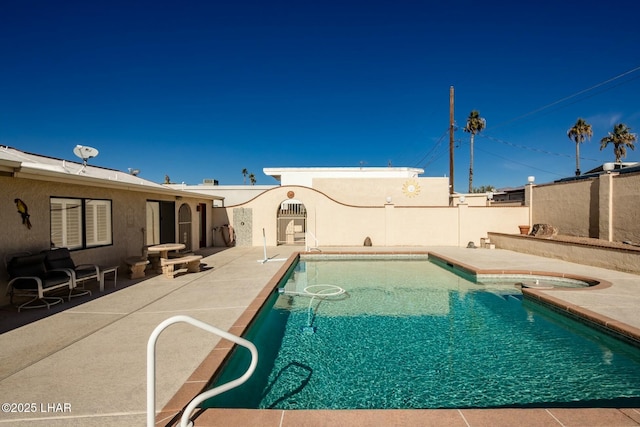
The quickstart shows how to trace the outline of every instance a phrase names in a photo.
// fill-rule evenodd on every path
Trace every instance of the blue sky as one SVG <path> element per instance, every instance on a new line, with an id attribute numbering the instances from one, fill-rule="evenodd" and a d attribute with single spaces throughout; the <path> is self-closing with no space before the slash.
<path id="1" fill-rule="evenodd" d="M 209 177 L 224 185 L 243 184 L 242 168 L 256 175 L 258 185 L 277 183 L 262 173 L 263 167 L 358 166 L 400 166 L 425 168 L 424 176 L 448 176 L 449 87 L 455 87 L 455 191 L 467 191 L 470 135 L 461 131 L 471 109 L 478 109 L 488 126 L 476 139 L 474 154 L 474 186 L 489 185 L 503 187 L 523 185 L 531 174 L 539 184 L 575 174 L 575 146 L 565 134 L 580 116 L 593 125 L 594 138 L 581 145 L 581 170 L 586 171 L 614 158 L 612 147 L 600 152 L 599 142 L 618 121 L 640 131 L 640 31 L 637 26 L 640 4 L 636 1 L 611 1 L 592 4 L 560 1 L 515 2 L 487 1 L 233 1 L 153 2 L 4 0 L 0 6 L 0 143 L 25 151 L 72 160 L 75 144 L 93 146 L 101 152 L 90 164 L 123 170 L 139 168 L 141 177 L 161 183 L 167 174 L 173 182 L 196 184 Z M 640 150 L 628 151 L 627 162 L 640 160 Z"/>

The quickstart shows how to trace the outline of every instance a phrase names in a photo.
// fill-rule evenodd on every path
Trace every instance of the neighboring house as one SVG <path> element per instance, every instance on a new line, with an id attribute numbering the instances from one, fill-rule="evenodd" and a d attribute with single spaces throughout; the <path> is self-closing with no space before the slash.
<path id="1" fill-rule="evenodd" d="M 492 194 L 492 203 L 495 204 L 506 205 L 510 204 L 514 206 L 523 205 L 525 202 L 525 186 L 519 186 L 521 187 L 509 188 L 504 188 L 498 190 Z"/>
<path id="2" fill-rule="evenodd" d="M 399 206 L 449 206 L 448 177 L 418 177 L 425 171 L 419 168 L 397 167 L 312 167 L 308 168 L 263 168 L 265 174 L 271 176 L 285 186 L 301 186 L 311 188 L 320 192 L 341 203 L 366 206 L 378 206 L 385 203 L 392 203 Z"/>
<path id="3" fill-rule="evenodd" d="M 222 198 L 210 195 L 192 193 L 169 188 L 122 171 L 28 153 L 10 147 L 0 146 L 0 221 L 3 225 L 0 229 L 0 257 L 4 260 L 7 254 L 25 251 L 35 253 L 53 247 L 69 247 L 76 263 L 93 263 L 103 265 L 119 265 L 123 257 L 140 254 L 143 245 L 172 242 L 182 242 L 191 250 L 212 245 L 212 203 Z M 0 284 L 6 283 L 6 272 L 3 267 L 0 271 Z M 27 212 L 20 213 L 17 203 L 26 207 Z"/>
<path id="4" fill-rule="evenodd" d="M 419 168 L 397 167 L 299 167 L 297 168 L 292 167 L 288 168 L 264 168 L 263 171 L 265 175 L 271 176 L 283 185 L 297 185 L 315 188 L 314 184 L 319 180 L 327 178 L 332 179 L 345 179 L 362 178 L 366 179 L 389 178 L 416 178 L 425 171 Z"/>
<path id="5" fill-rule="evenodd" d="M 277 186 L 278 185 L 219 185 L 210 182 L 211 180 L 204 180 L 203 184 L 163 184 L 168 188 L 211 195 L 219 198 L 213 202 L 215 207 L 231 206 L 244 203 L 256 197 L 262 193 Z"/>
<path id="6" fill-rule="evenodd" d="M 248 202 L 266 191 L 282 186 L 302 186 L 318 190 L 349 203 L 378 203 L 381 191 L 385 194 L 383 198 L 399 196 L 397 183 L 406 184 L 405 192 L 413 192 L 412 197 L 420 196 L 413 203 L 422 201 L 428 204 L 446 206 L 448 202 L 447 187 L 448 189 L 448 178 L 418 178 L 419 174 L 424 173 L 423 169 L 402 167 L 301 167 L 297 168 L 263 168 L 264 174 L 273 178 L 280 185 L 218 185 L 216 180 L 205 179 L 202 184 L 164 184 L 170 188 L 224 197 L 224 202 L 216 202 L 214 206 L 219 207 L 240 205 Z M 375 195 L 367 201 L 360 199 L 365 195 L 370 194 L 373 188 Z M 435 195 L 442 196 L 434 200 Z"/>
<path id="7" fill-rule="evenodd" d="M 640 162 L 623 162 L 619 163 L 609 162 L 610 163 L 605 163 L 599 166 L 584 173 L 584 175 L 606 172 L 607 170 L 610 172 L 618 172 L 623 173 L 636 172 L 640 167 Z"/>

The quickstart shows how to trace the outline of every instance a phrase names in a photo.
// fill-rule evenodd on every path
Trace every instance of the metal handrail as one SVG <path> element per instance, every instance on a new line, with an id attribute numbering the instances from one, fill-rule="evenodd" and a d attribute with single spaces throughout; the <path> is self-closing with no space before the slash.
<path id="1" fill-rule="evenodd" d="M 200 394 L 191 401 L 184 410 L 180 423 L 180 427 L 186 427 L 192 424 L 189 418 L 194 409 L 202 402 L 224 392 L 239 386 L 248 380 L 255 370 L 258 360 L 258 354 L 257 349 L 254 344 L 247 340 L 186 315 L 178 315 L 167 319 L 158 325 L 151 334 L 147 346 L 147 427 L 155 427 L 155 367 L 156 363 L 155 356 L 155 348 L 156 342 L 161 332 L 169 326 L 176 323 L 185 322 L 226 339 L 244 347 L 250 351 L 251 355 L 251 362 L 246 372 L 240 377 L 232 381 L 216 387 Z"/>
<path id="2" fill-rule="evenodd" d="M 321 251 L 319 248 L 319 243 L 317 237 L 310 231 L 306 231 L 306 234 L 312 236 L 315 242 L 315 246 L 311 247 L 307 244 L 306 245 L 306 249 L 305 247 L 306 252 L 310 252 L 312 250 L 316 250 Z M 308 239 L 306 237 L 305 239 L 305 243 L 306 243 Z"/>

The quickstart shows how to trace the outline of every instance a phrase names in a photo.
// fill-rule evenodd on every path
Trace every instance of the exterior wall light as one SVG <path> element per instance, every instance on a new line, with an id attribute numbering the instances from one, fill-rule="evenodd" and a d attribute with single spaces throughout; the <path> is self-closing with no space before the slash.
<path id="1" fill-rule="evenodd" d="M 603 170 L 607 173 L 611 173 L 615 168 L 615 164 L 610 162 L 603 164 Z"/>
<path id="2" fill-rule="evenodd" d="M 529 184 L 533 184 L 535 180 L 535 176 L 528 176 L 527 180 Z"/>

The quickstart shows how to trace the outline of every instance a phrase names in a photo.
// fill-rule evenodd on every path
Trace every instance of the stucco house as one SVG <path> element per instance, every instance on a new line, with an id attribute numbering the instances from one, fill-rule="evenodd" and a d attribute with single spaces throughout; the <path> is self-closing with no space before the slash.
<path id="1" fill-rule="evenodd" d="M 212 245 L 212 203 L 223 198 L 218 196 L 188 192 L 170 188 L 118 170 L 104 168 L 85 163 L 48 157 L 21 151 L 12 147 L 0 146 L 0 224 L 0 258 L 4 260 L 7 254 L 25 251 L 36 253 L 52 247 L 66 247 L 73 251 L 72 256 L 76 263 L 92 263 L 102 265 L 119 265 L 124 257 L 140 254 L 144 245 L 173 242 L 183 243 L 191 250 Z M 0 288 L 4 289 L 7 277 L 4 267 L 0 272 Z"/>
<path id="2" fill-rule="evenodd" d="M 200 184 L 190 184 L 182 183 L 178 184 L 172 183 L 163 185 L 169 188 L 203 194 L 215 195 L 218 199 L 214 200 L 214 207 L 231 206 L 244 203 L 256 197 L 266 191 L 278 186 L 276 185 L 220 185 L 211 183 L 212 180 L 206 179 Z"/>

